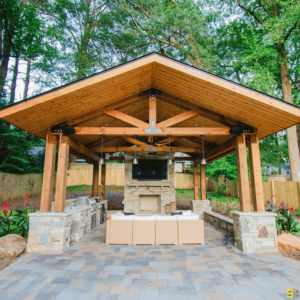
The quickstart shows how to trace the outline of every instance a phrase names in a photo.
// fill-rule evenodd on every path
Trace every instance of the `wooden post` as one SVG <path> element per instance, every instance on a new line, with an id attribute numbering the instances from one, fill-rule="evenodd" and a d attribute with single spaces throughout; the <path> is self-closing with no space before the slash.
<path id="1" fill-rule="evenodd" d="M 98 197 L 99 191 L 99 164 L 97 163 L 98 164 L 94 164 L 93 171 L 93 189 L 92 196 L 94 197 Z"/>
<path id="2" fill-rule="evenodd" d="M 250 169 L 251 175 L 251 183 L 253 203 L 254 211 L 260 212 L 264 212 L 265 210 L 264 198 L 263 189 L 262 177 L 261 168 L 261 164 L 259 146 L 259 141 L 257 135 L 252 135 L 254 136 L 249 136 L 250 145 L 249 146 Z"/>
<path id="3" fill-rule="evenodd" d="M 194 200 L 199 200 L 199 192 L 198 175 L 198 165 L 196 164 L 193 165 L 194 182 Z"/>
<path id="4" fill-rule="evenodd" d="M 149 125 L 151 121 L 154 121 L 156 125 L 157 120 L 157 116 L 156 103 L 156 95 L 154 94 L 150 94 L 149 97 Z"/>
<path id="5" fill-rule="evenodd" d="M 240 199 L 240 210 L 243 212 L 251 212 L 250 190 L 249 187 L 248 171 L 247 160 L 246 148 L 245 137 L 244 135 L 239 135 L 241 136 L 237 136 L 236 147 L 237 166 L 238 174 L 239 197 Z"/>
<path id="6" fill-rule="evenodd" d="M 64 212 L 65 206 L 66 191 L 67 175 L 68 160 L 69 154 L 69 142 L 67 137 L 61 136 L 59 146 L 58 163 L 56 181 L 55 203 L 55 207 L 54 211 L 57 212 Z"/>
<path id="7" fill-rule="evenodd" d="M 46 143 L 45 159 L 44 166 L 43 181 L 41 195 L 40 212 L 51 212 L 51 208 L 53 196 L 54 174 L 55 167 L 56 151 L 57 143 L 57 139 L 55 135 L 47 134 Z"/>
<path id="8" fill-rule="evenodd" d="M 204 165 L 200 165 L 200 184 L 201 196 L 201 200 L 205 200 L 207 199 L 206 194 L 206 176 L 205 167 Z"/>
<path id="9" fill-rule="evenodd" d="M 105 179 L 106 175 L 106 164 L 102 164 L 104 165 L 101 165 L 101 177 L 100 194 L 101 200 L 104 200 L 105 198 L 105 185 L 106 177 Z"/>

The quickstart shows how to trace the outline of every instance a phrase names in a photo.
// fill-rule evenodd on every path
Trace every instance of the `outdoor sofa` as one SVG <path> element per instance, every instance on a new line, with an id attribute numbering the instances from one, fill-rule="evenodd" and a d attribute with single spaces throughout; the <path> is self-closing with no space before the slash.
<path id="1" fill-rule="evenodd" d="M 119 214 L 117 215 L 112 215 L 110 219 L 107 220 L 106 235 L 106 244 L 117 244 L 121 245 L 126 244 L 140 245 L 179 244 L 204 244 L 204 223 L 202 219 L 199 219 L 198 215 L 191 213 L 187 213 L 187 215 L 165 216 L 155 215 L 157 216 L 137 216 L 131 215 L 127 216 Z"/>

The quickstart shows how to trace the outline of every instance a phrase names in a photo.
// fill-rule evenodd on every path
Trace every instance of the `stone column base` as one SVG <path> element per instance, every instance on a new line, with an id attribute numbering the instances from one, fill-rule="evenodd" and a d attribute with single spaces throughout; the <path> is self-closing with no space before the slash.
<path id="1" fill-rule="evenodd" d="M 200 218 L 204 219 L 204 211 L 207 212 L 211 212 L 211 207 L 210 200 L 191 200 L 191 209 L 193 212 L 194 213 L 199 215 L 200 217 Z"/>
<path id="2" fill-rule="evenodd" d="M 70 246 L 70 233 L 72 222 L 72 213 L 67 212 L 60 213 L 48 212 L 46 213 L 36 212 L 29 214 L 29 233 L 28 238 L 27 251 L 33 253 L 61 253 Z"/>
<path id="3" fill-rule="evenodd" d="M 235 242 L 235 246 L 240 250 L 245 253 L 255 253 L 278 252 L 278 247 L 276 225 L 275 218 L 277 214 L 276 213 L 262 212 L 264 213 L 254 212 L 248 212 L 250 213 L 235 211 L 232 212 L 233 216 L 233 221 Z"/>

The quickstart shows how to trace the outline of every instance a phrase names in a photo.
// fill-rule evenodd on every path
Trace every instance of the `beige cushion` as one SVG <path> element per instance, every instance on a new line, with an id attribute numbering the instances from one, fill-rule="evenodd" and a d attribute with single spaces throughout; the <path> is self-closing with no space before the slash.
<path id="1" fill-rule="evenodd" d="M 199 244 L 199 243 L 203 244 L 204 242 L 204 223 L 202 219 L 198 219 L 200 220 L 178 220 L 178 234 L 179 244 Z"/>
<path id="2" fill-rule="evenodd" d="M 156 223 L 156 244 L 178 244 L 178 230 L 177 221 L 176 219 L 174 220 L 157 220 Z"/>
<path id="3" fill-rule="evenodd" d="M 110 222 L 109 243 L 110 244 L 132 244 L 132 231 L 133 221 L 125 220 L 127 221 L 121 220 L 111 220 Z"/>
<path id="4" fill-rule="evenodd" d="M 133 223 L 133 244 L 147 244 L 154 245 L 155 243 L 155 225 L 156 221 L 148 220 L 141 221 L 139 220 L 134 220 Z"/>

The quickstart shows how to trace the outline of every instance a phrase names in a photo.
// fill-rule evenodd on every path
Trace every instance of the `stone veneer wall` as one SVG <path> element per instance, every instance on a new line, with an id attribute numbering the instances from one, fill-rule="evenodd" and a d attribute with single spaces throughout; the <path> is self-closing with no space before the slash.
<path id="1" fill-rule="evenodd" d="M 233 224 L 233 220 L 220 214 L 212 212 L 204 212 L 204 220 L 209 222 L 215 225 L 216 228 L 221 228 L 230 233 L 234 234 Z"/>
<path id="2" fill-rule="evenodd" d="M 29 232 L 27 248 L 27 252 L 40 253 L 60 253 L 69 247 L 70 243 L 70 234 L 72 222 L 72 213 L 46 213 L 37 212 L 29 214 Z"/>
<path id="3" fill-rule="evenodd" d="M 199 215 L 200 217 L 200 218 L 204 219 L 204 212 L 210 212 L 211 210 L 211 205 L 210 200 L 191 200 L 191 209 L 193 212 L 194 213 Z"/>
<path id="4" fill-rule="evenodd" d="M 273 252 L 277 252 L 278 250 L 277 234 L 275 216 L 276 218 L 276 213 L 262 212 L 264 213 L 254 212 L 248 212 L 250 213 L 235 211 L 233 214 L 235 245 L 237 248 L 246 253 L 256 253 Z"/>
<path id="5" fill-rule="evenodd" d="M 165 213 L 165 205 L 175 201 L 175 177 L 174 164 L 168 166 L 168 180 L 162 180 L 152 181 L 150 180 L 140 181 L 132 179 L 132 161 L 135 155 L 131 153 L 125 153 L 125 175 L 124 198 L 124 211 L 139 213 Z M 137 159 L 155 159 L 168 160 L 169 155 L 165 153 L 158 153 L 158 155 L 149 155 L 149 153 L 137 153 Z M 145 200 L 141 206 L 140 201 L 140 195 L 142 195 L 143 200 Z M 157 203 L 160 204 L 160 208 L 156 211 Z M 171 158 L 174 158 L 173 153 Z"/>

